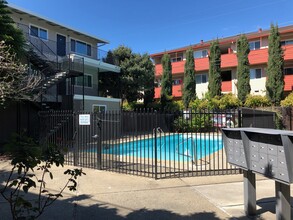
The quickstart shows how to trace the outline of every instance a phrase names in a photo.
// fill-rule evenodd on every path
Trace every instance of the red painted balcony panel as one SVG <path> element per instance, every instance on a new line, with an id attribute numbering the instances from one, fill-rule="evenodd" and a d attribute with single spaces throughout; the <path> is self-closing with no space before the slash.
<path id="1" fill-rule="evenodd" d="M 172 92 L 173 97 L 181 97 L 182 95 L 182 85 L 173 85 Z"/>
<path id="2" fill-rule="evenodd" d="M 223 81 L 222 84 L 222 88 L 221 86 L 222 92 L 231 92 L 232 90 L 232 81 Z"/>
<path id="3" fill-rule="evenodd" d="M 185 61 L 180 61 L 178 62 L 174 62 L 170 65 L 172 65 L 172 74 L 183 73 L 184 71 L 184 69 Z M 156 76 L 158 76 L 162 75 L 163 69 L 162 64 L 156 64 L 155 66 L 155 70 Z"/>
<path id="4" fill-rule="evenodd" d="M 254 65 L 267 63 L 268 61 L 268 50 L 266 47 L 265 49 L 253 50 L 250 51 L 249 56 L 248 55 L 250 65 Z"/>
<path id="5" fill-rule="evenodd" d="M 196 71 L 201 71 L 208 70 L 209 68 L 209 59 L 207 58 L 198 58 L 200 59 L 195 59 L 195 67 Z"/>
<path id="6" fill-rule="evenodd" d="M 293 60 L 293 45 L 288 45 L 283 48 L 284 50 L 284 60 Z"/>
<path id="7" fill-rule="evenodd" d="M 293 75 L 285 75 L 284 78 L 285 85 L 284 86 L 284 91 L 292 91 L 293 89 Z"/>
<path id="8" fill-rule="evenodd" d="M 236 66 L 238 65 L 237 56 L 238 55 L 231 53 L 233 54 L 225 54 L 221 55 L 221 68 L 237 67 Z"/>
<path id="9" fill-rule="evenodd" d="M 172 93 L 173 97 L 182 97 L 182 85 L 173 85 L 172 89 Z M 156 89 L 155 87 L 155 99 L 159 99 L 161 95 L 160 96 L 161 91 L 161 87 L 157 87 Z"/>
<path id="10" fill-rule="evenodd" d="M 163 70 L 162 65 L 163 64 L 156 64 L 155 67 L 155 75 L 158 76 L 162 75 Z"/>
<path id="11" fill-rule="evenodd" d="M 172 74 L 183 73 L 184 71 L 184 69 L 185 61 L 181 61 L 177 62 L 173 62 L 172 65 Z"/>
<path id="12" fill-rule="evenodd" d="M 154 97 L 155 99 L 159 99 L 160 97 L 161 87 L 156 87 L 155 90 L 155 96 Z"/>

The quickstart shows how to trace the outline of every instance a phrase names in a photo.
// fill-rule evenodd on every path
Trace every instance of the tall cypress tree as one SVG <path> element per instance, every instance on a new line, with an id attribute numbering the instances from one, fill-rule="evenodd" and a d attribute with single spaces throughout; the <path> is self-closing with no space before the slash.
<path id="1" fill-rule="evenodd" d="M 184 79 L 183 90 L 183 94 L 182 98 L 185 109 L 189 107 L 190 100 L 191 101 L 195 98 L 196 94 L 195 72 L 195 65 L 194 60 L 193 51 L 191 48 L 187 50 L 186 55 L 186 59 L 184 71 Z"/>
<path id="2" fill-rule="evenodd" d="M 268 55 L 269 53 L 267 72 L 267 79 L 266 84 L 267 96 L 271 102 L 275 105 L 279 105 L 283 97 L 284 87 L 284 77 L 283 68 L 284 64 L 283 51 L 281 47 L 280 38 L 277 25 L 275 26 L 271 24 L 269 40 L 269 44 Z"/>
<path id="3" fill-rule="evenodd" d="M 0 0 L 0 41 L 4 41 L 6 45 L 7 45 L 11 46 L 12 52 L 16 53 L 17 57 L 20 57 L 23 53 L 24 52 L 23 48 L 25 41 L 24 37 L 22 33 L 19 29 L 14 26 L 14 22 L 10 16 L 9 17 L 10 13 L 11 13 L 7 7 L 7 2 L 4 0 Z"/>
<path id="4" fill-rule="evenodd" d="M 213 97 L 221 95 L 221 82 L 222 84 L 221 75 L 221 53 L 218 40 L 212 42 L 210 47 L 209 62 L 209 80 L 208 89 L 210 97 L 213 98 Z"/>
<path id="5" fill-rule="evenodd" d="M 161 82 L 161 100 L 162 108 L 164 108 L 166 104 L 166 102 L 170 100 L 172 96 L 172 67 L 171 63 L 170 56 L 169 54 L 164 54 L 162 58 L 162 62 L 163 72 Z"/>
<path id="6" fill-rule="evenodd" d="M 237 56 L 238 60 L 237 73 L 237 80 L 238 78 L 237 85 L 238 97 L 241 102 L 244 103 L 248 94 L 250 94 L 251 89 L 250 84 L 250 73 L 248 55 L 250 51 L 248 41 L 245 35 L 241 35 L 239 39 L 237 41 Z"/>

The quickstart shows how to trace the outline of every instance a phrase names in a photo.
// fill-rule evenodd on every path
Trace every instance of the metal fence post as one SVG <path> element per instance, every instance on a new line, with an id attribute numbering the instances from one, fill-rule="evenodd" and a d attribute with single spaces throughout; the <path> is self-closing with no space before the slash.
<path id="1" fill-rule="evenodd" d="M 96 126 L 97 126 L 98 130 L 98 135 L 97 139 L 98 137 L 97 146 L 97 169 L 100 170 L 102 169 L 102 126 L 101 128 L 102 124 L 102 123 L 100 119 L 100 115 L 99 113 L 95 113 L 95 115 L 97 118 L 97 125 L 93 125 Z"/>
<path id="2" fill-rule="evenodd" d="M 238 127 L 242 127 L 242 119 L 241 110 L 242 109 L 238 108 Z"/>
<path id="3" fill-rule="evenodd" d="M 159 179 L 157 177 L 157 128 L 155 128 L 153 129 L 155 137 L 154 136 L 155 140 L 154 138 L 154 143 L 155 157 L 155 179 Z"/>

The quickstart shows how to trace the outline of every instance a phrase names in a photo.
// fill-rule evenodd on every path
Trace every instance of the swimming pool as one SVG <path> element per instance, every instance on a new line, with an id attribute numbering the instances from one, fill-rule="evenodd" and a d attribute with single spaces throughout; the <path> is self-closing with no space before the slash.
<path id="1" fill-rule="evenodd" d="M 157 158 L 161 160 L 172 160 L 177 161 L 196 160 L 201 159 L 213 153 L 218 151 L 223 148 L 222 138 L 218 136 L 193 135 L 179 134 L 171 134 L 157 137 L 156 144 L 156 151 L 155 148 L 155 139 L 153 138 L 144 139 L 133 141 L 126 142 L 109 146 L 103 149 L 103 153 L 108 154 L 113 154 L 123 156 L 130 156 L 144 158 L 154 158 L 157 153 Z"/>

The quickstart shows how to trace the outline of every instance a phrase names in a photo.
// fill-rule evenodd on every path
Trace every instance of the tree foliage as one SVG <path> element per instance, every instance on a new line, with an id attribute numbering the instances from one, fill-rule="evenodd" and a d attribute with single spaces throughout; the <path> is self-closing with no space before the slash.
<path id="1" fill-rule="evenodd" d="M 184 71 L 183 93 L 183 94 L 182 98 L 184 106 L 186 109 L 188 108 L 190 103 L 196 96 L 196 91 L 195 72 L 195 65 L 194 61 L 193 50 L 192 49 L 188 49 L 186 53 L 186 59 Z"/>
<path id="2" fill-rule="evenodd" d="M 277 25 L 275 26 L 271 24 L 269 40 L 269 45 L 268 54 L 269 54 L 267 71 L 267 79 L 266 84 L 267 96 L 271 102 L 275 105 L 279 105 L 283 97 L 284 87 L 284 77 L 283 68 L 284 64 L 283 51 L 281 47 L 280 38 Z"/>
<path id="3" fill-rule="evenodd" d="M 244 103 L 248 94 L 250 94 L 251 89 L 250 84 L 250 73 L 248 55 L 250 51 L 248 41 L 245 35 L 241 35 L 239 39 L 237 41 L 237 56 L 238 60 L 237 73 L 237 85 L 238 97 L 241 102 Z"/>
<path id="4" fill-rule="evenodd" d="M 208 91 L 211 98 L 215 97 L 216 96 L 220 96 L 221 94 L 221 81 L 222 83 L 221 76 L 221 53 L 218 40 L 212 42 L 210 47 L 209 62 L 209 77 L 208 82 L 209 80 L 208 87 Z"/>
<path id="5" fill-rule="evenodd" d="M 43 79 L 41 75 L 37 75 L 27 74 L 27 68 L 18 61 L 15 54 L 10 52 L 10 47 L 5 45 L 3 41 L 0 44 L 0 104 L 4 105 L 5 104 L 10 101 L 28 100 L 32 100 L 36 91 L 40 85 Z"/>
<path id="6" fill-rule="evenodd" d="M 23 53 L 23 49 L 25 41 L 22 31 L 15 27 L 14 22 L 10 16 L 10 12 L 11 13 L 7 7 L 7 2 L 4 0 L 0 0 L 0 41 L 5 41 L 7 45 L 8 45 L 12 46 L 10 47 L 13 53 L 17 53 L 16 54 L 19 59 L 20 57 Z"/>
<path id="7" fill-rule="evenodd" d="M 120 46 L 114 50 L 109 52 L 106 59 L 116 65 L 120 66 L 121 69 L 121 73 L 111 73 L 107 75 L 109 73 L 102 74 L 99 80 L 99 84 L 101 85 L 101 89 L 104 94 L 110 95 L 116 97 L 119 95 L 123 100 L 127 100 L 129 103 L 134 102 L 138 100 L 143 98 L 145 103 L 146 104 L 153 101 L 154 93 L 154 68 L 151 60 L 149 54 L 143 54 L 133 53 L 131 49 L 124 46 Z M 119 91 L 119 94 L 116 92 Z"/>
<path id="8" fill-rule="evenodd" d="M 169 54 L 164 54 L 162 58 L 162 62 L 163 72 L 161 82 L 161 100 L 162 107 L 163 109 L 166 104 L 166 103 L 172 99 L 172 67 L 171 63 L 170 56 Z"/>

